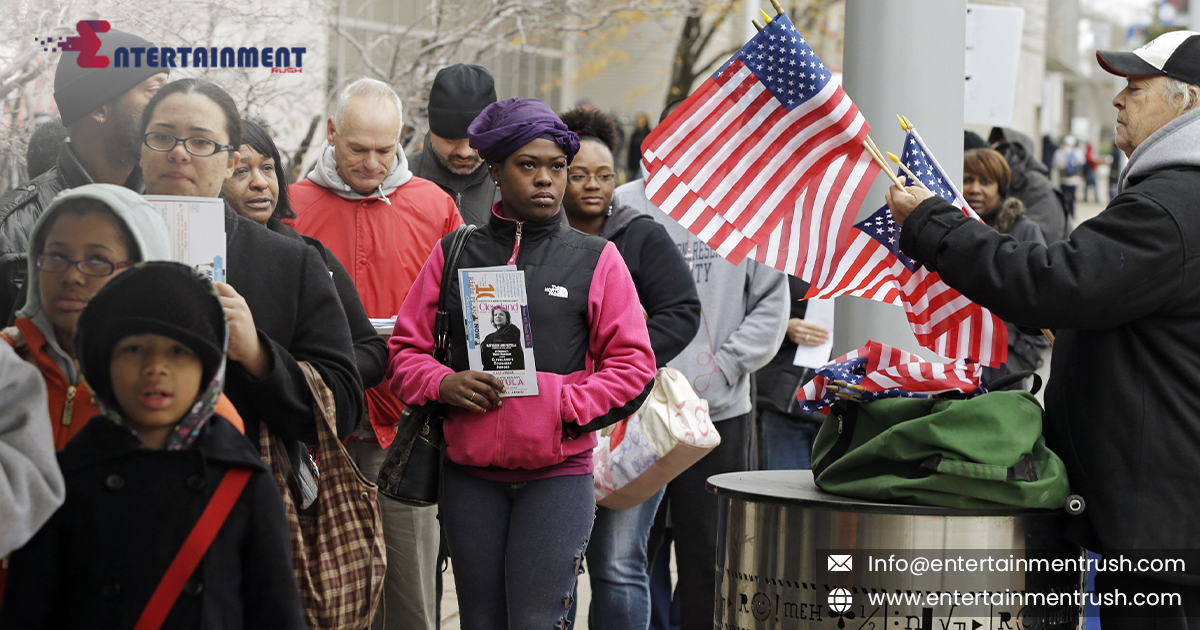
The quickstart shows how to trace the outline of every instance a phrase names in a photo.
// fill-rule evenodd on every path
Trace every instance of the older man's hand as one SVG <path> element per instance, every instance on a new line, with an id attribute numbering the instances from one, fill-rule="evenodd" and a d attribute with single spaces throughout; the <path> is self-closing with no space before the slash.
<path id="1" fill-rule="evenodd" d="M 893 184 L 886 193 L 886 202 L 896 223 L 901 226 L 907 218 L 920 203 L 934 195 L 924 187 L 913 187 L 901 188 Z M 906 182 L 905 178 L 901 177 L 901 181 Z"/>

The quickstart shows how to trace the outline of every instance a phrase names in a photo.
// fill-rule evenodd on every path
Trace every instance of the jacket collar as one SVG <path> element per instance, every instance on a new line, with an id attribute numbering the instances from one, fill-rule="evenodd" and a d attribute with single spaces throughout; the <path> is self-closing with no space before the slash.
<path id="1" fill-rule="evenodd" d="M 538 241 L 555 232 L 563 223 L 562 219 L 563 211 L 561 206 L 555 214 L 543 221 L 519 221 L 502 216 L 502 201 L 497 201 L 492 207 L 492 211 L 488 224 L 492 233 L 504 241 L 515 241 L 518 227 L 520 225 L 522 243 L 529 243 Z"/>
<path id="2" fill-rule="evenodd" d="M 425 149 L 418 155 L 413 158 L 415 163 L 418 159 L 420 164 L 413 164 L 413 170 L 420 176 L 457 193 L 461 193 L 472 187 L 484 184 L 488 177 L 486 165 L 482 164 L 472 173 L 465 175 L 456 174 L 445 167 L 438 159 L 432 148 L 430 135 L 428 133 L 425 140 Z"/>
<path id="3" fill-rule="evenodd" d="M 73 146 L 69 138 L 63 143 L 59 153 L 57 163 L 59 174 L 66 188 L 74 188 L 85 185 L 95 183 L 93 179 L 80 163 L 73 149 Z M 144 193 L 145 187 L 140 165 L 135 165 L 123 186 L 140 194 Z"/>
<path id="4" fill-rule="evenodd" d="M 145 451 L 149 453 L 168 453 L 168 451 L 147 451 L 134 432 L 99 415 L 92 419 L 76 437 L 59 453 L 59 461 L 64 474 L 86 467 L 120 458 L 136 452 Z M 265 471 L 266 466 L 245 437 L 226 421 L 209 422 L 196 441 L 188 450 L 198 450 L 206 460 L 231 466 L 250 467 Z"/>

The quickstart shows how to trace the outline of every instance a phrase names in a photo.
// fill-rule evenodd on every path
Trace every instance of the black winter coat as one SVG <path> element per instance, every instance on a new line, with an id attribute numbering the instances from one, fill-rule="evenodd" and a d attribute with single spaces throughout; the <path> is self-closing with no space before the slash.
<path id="1" fill-rule="evenodd" d="M 458 175 L 443 167 L 436 159 L 431 144 L 431 140 L 427 135 L 425 143 L 426 150 L 409 155 L 409 167 L 414 175 L 434 182 L 453 199 L 464 222 L 471 225 L 482 226 L 488 222 L 492 206 L 501 199 L 499 189 L 488 175 L 487 169 L 482 165 L 470 175 Z"/>
<path id="2" fill-rule="evenodd" d="M 663 226 L 648 215 L 642 214 L 635 209 L 618 206 L 599 234 L 613 242 L 626 264 L 637 289 L 640 302 L 647 315 L 646 323 L 657 368 L 662 368 L 687 347 L 698 331 L 701 317 L 701 306 L 692 272 Z"/>
<path id="3" fill-rule="evenodd" d="M 280 235 L 241 216 L 226 204 L 226 242 L 228 265 L 228 283 L 244 297 L 252 313 L 262 342 L 270 355 L 271 373 L 262 380 L 254 379 L 236 362 L 228 362 L 225 392 L 245 421 L 246 437 L 257 445 L 259 421 L 265 420 L 275 436 L 316 444 L 317 438 L 310 389 L 298 361 L 310 361 L 335 395 L 338 433 L 344 440 L 357 425 L 364 409 L 363 390 L 355 362 L 347 319 L 327 267 L 315 250 L 303 242 Z"/>
<path id="4" fill-rule="evenodd" d="M 225 420 L 213 415 L 194 446 L 182 451 L 149 451 L 132 432 L 104 418 L 96 416 L 58 455 L 67 486 L 67 502 L 26 546 L 12 555 L 0 623 L 4 630 L 34 630 L 42 628 L 93 630 L 127 630 L 133 626 L 227 470 L 232 466 L 254 468 L 250 480 L 163 624 L 162 629 L 304 629 L 302 605 L 292 570 L 289 536 L 279 489 L 253 447 Z"/>
<path id="5" fill-rule="evenodd" d="M 905 253 L 939 272 L 947 283 L 1003 319 L 1026 327 L 1058 329 L 1045 401 L 1047 443 L 1066 463 L 1072 489 L 1088 502 L 1084 516 L 1071 520 L 1070 538 L 1104 554 L 1141 549 L 1145 555 L 1178 557 L 1177 549 L 1200 550 L 1200 480 L 1195 463 L 1200 452 L 1200 212 L 1196 211 L 1195 196 L 1200 187 L 1200 169 L 1179 167 L 1138 178 L 1099 215 L 1076 228 L 1068 240 L 1046 246 L 1019 242 L 967 217 L 937 197 L 922 203 L 903 224 L 900 246 Z M 1160 575 L 1163 579 L 1200 584 L 1200 562 L 1187 562 L 1187 574 Z"/>
<path id="6" fill-rule="evenodd" d="M 807 422 L 821 422 L 826 417 L 822 414 L 807 414 L 799 409 L 799 402 L 796 398 L 796 389 L 815 375 L 815 371 L 810 368 L 793 365 L 798 345 L 785 335 L 779 350 L 769 363 L 756 373 L 756 400 L 758 408 Z M 803 319 L 807 309 L 807 300 L 803 299 L 809 288 L 809 284 L 789 274 L 788 279 L 790 308 L 789 319 Z"/>
<path id="7" fill-rule="evenodd" d="M 347 319 L 352 338 L 356 365 L 364 388 L 373 387 L 383 381 L 388 355 L 386 341 L 380 336 L 371 323 L 353 281 L 340 261 L 317 239 L 297 232 L 277 219 L 271 218 L 265 227 L 278 234 L 303 241 L 319 253 L 328 269 Z"/>
<path id="8" fill-rule="evenodd" d="M 29 238 L 35 224 L 54 197 L 63 190 L 94 183 L 75 155 L 71 144 L 68 139 L 60 149 L 56 166 L 39 176 L 0 196 L 0 323 L 7 322 L 14 308 L 21 306 L 16 302 L 19 291 L 26 281 Z M 141 169 L 135 166 L 124 186 L 139 193 L 144 190 Z"/>

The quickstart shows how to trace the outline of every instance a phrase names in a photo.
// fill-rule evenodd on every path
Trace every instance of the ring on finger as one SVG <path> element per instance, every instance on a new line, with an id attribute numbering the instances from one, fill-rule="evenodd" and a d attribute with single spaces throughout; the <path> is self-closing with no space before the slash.
<path id="1" fill-rule="evenodd" d="M 473 404 L 477 395 L 477 392 L 473 391 L 472 390 L 472 394 L 469 400 L 470 400 Z"/>
<path id="2" fill-rule="evenodd" d="M 806 333 L 805 340 L 806 342 L 810 341 L 811 335 L 811 333 Z"/>

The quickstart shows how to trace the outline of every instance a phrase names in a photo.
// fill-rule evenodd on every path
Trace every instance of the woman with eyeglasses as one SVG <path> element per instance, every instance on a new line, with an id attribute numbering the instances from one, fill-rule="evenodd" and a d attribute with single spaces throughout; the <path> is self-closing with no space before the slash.
<path id="1" fill-rule="evenodd" d="M 216 283 L 230 328 L 226 392 L 245 420 L 247 437 L 257 444 L 259 422 L 266 422 L 273 433 L 281 438 L 316 443 L 317 439 L 310 390 L 298 361 L 307 361 L 316 368 L 335 395 L 339 435 L 344 438 L 354 429 L 363 411 L 362 384 L 355 363 L 348 323 L 327 268 L 317 252 L 303 242 L 281 236 L 239 215 L 227 203 L 224 212 L 226 244 L 227 283 Z M 185 79 L 165 85 L 146 106 L 142 120 L 143 145 L 140 162 L 148 194 L 219 197 L 223 185 L 241 161 L 237 148 L 242 144 L 242 123 L 232 98 L 219 86 L 200 79 Z"/>
<path id="2" fill-rule="evenodd" d="M 575 109 L 560 115 L 567 127 L 579 135 L 581 147 L 569 167 L 563 205 L 570 226 L 578 230 L 611 240 L 629 268 L 644 312 L 656 364 L 660 369 L 681 352 L 695 336 L 700 323 L 701 306 L 691 270 L 662 225 L 634 208 L 612 203 L 616 180 L 614 153 L 620 129 L 612 118 L 597 110 Z M 650 613 L 647 547 L 650 530 L 663 495 L 663 489 L 637 507 L 619 511 L 598 507 L 587 556 L 592 592 L 589 627 L 599 630 L 649 627 Z"/>

